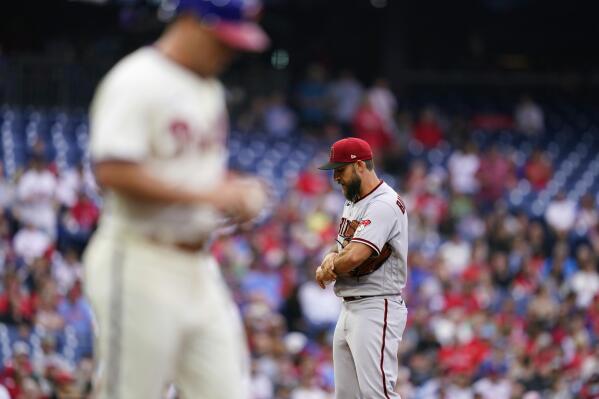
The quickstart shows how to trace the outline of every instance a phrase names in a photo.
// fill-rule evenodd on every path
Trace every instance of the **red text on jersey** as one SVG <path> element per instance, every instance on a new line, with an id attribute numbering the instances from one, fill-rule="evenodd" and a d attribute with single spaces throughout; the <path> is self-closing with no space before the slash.
<path id="1" fill-rule="evenodd" d="M 192 128 L 188 122 L 182 119 L 175 119 L 171 121 L 168 128 L 171 136 L 175 141 L 176 145 L 174 156 L 178 156 L 191 149 L 196 149 L 202 152 L 208 151 L 214 148 L 220 148 L 225 145 L 228 126 L 227 114 L 223 113 L 217 120 L 215 126 L 215 131 L 211 132 L 203 132 L 197 129 Z"/>
<path id="2" fill-rule="evenodd" d="M 402 198 L 401 198 L 398 194 L 396 203 L 402 212 L 402 214 L 405 214 L 406 210 L 406 206 L 405 203 Z"/>

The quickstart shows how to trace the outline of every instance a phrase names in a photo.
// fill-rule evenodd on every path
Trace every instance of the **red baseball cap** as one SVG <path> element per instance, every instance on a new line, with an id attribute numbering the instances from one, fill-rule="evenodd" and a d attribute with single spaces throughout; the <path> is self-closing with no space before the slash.
<path id="1" fill-rule="evenodd" d="M 369 160 L 373 158 L 371 147 L 367 142 L 361 139 L 353 137 L 337 140 L 331 147 L 330 153 L 329 162 L 319 167 L 322 170 L 328 170 L 335 169 L 344 165 L 358 161 Z"/>

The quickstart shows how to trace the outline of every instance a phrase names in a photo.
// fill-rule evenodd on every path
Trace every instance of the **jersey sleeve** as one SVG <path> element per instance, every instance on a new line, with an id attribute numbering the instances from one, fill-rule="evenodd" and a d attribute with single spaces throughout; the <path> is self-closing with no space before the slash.
<path id="1" fill-rule="evenodd" d="M 90 148 L 92 160 L 96 162 L 104 160 L 115 159 L 139 162 L 146 157 L 149 151 L 150 131 L 150 122 L 152 113 L 151 104 L 151 97 L 144 89 L 144 85 L 137 82 L 124 79 L 108 79 L 101 85 L 94 99 L 91 111 L 91 137 Z"/>
<path id="2" fill-rule="evenodd" d="M 398 213 L 391 205 L 383 201 L 375 201 L 369 204 L 359 225 L 356 230 L 351 242 L 358 242 L 369 246 L 379 255 L 383 247 L 394 235 L 397 225 Z"/>

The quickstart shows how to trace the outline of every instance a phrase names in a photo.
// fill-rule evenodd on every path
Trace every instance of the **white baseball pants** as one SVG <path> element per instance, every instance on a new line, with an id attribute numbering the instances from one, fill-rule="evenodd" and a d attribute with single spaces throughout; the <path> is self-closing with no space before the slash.
<path id="1" fill-rule="evenodd" d="M 99 361 L 99 371 L 95 399 L 159 399 L 166 386 L 173 381 L 183 399 L 244 399 L 248 396 L 249 372 L 249 357 L 238 309 L 232 300 L 215 261 L 210 255 L 186 253 L 169 246 L 154 244 L 138 237 L 126 236 L 112 236 L 97 232 L 85 253 L 85 290 L 94 310 L 98 329 L 96 340 L 96 357 Z"/>

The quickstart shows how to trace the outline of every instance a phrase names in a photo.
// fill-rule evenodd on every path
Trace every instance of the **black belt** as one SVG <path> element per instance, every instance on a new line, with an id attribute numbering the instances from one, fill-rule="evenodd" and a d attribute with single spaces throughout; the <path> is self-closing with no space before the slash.
<path id="1" fill-rule="evenodd" d="M 387 295 L 366 295 L 362 296 L 346 296 L 342 297 L 343 301 L 345 302 L 349 302 L 367 298 L 382 296 L 389 296 Z M 401 298 L 401 295 L 397 294 L 400 298 Z"/>
<path id="2" fill-rule="evenodd" d="M 343 299 L 345 302 L 349 302 L 366 298 L 374 297 L 376 295 L 369 295 L 367 296 L 347 296 L 343 297 Z"/>

